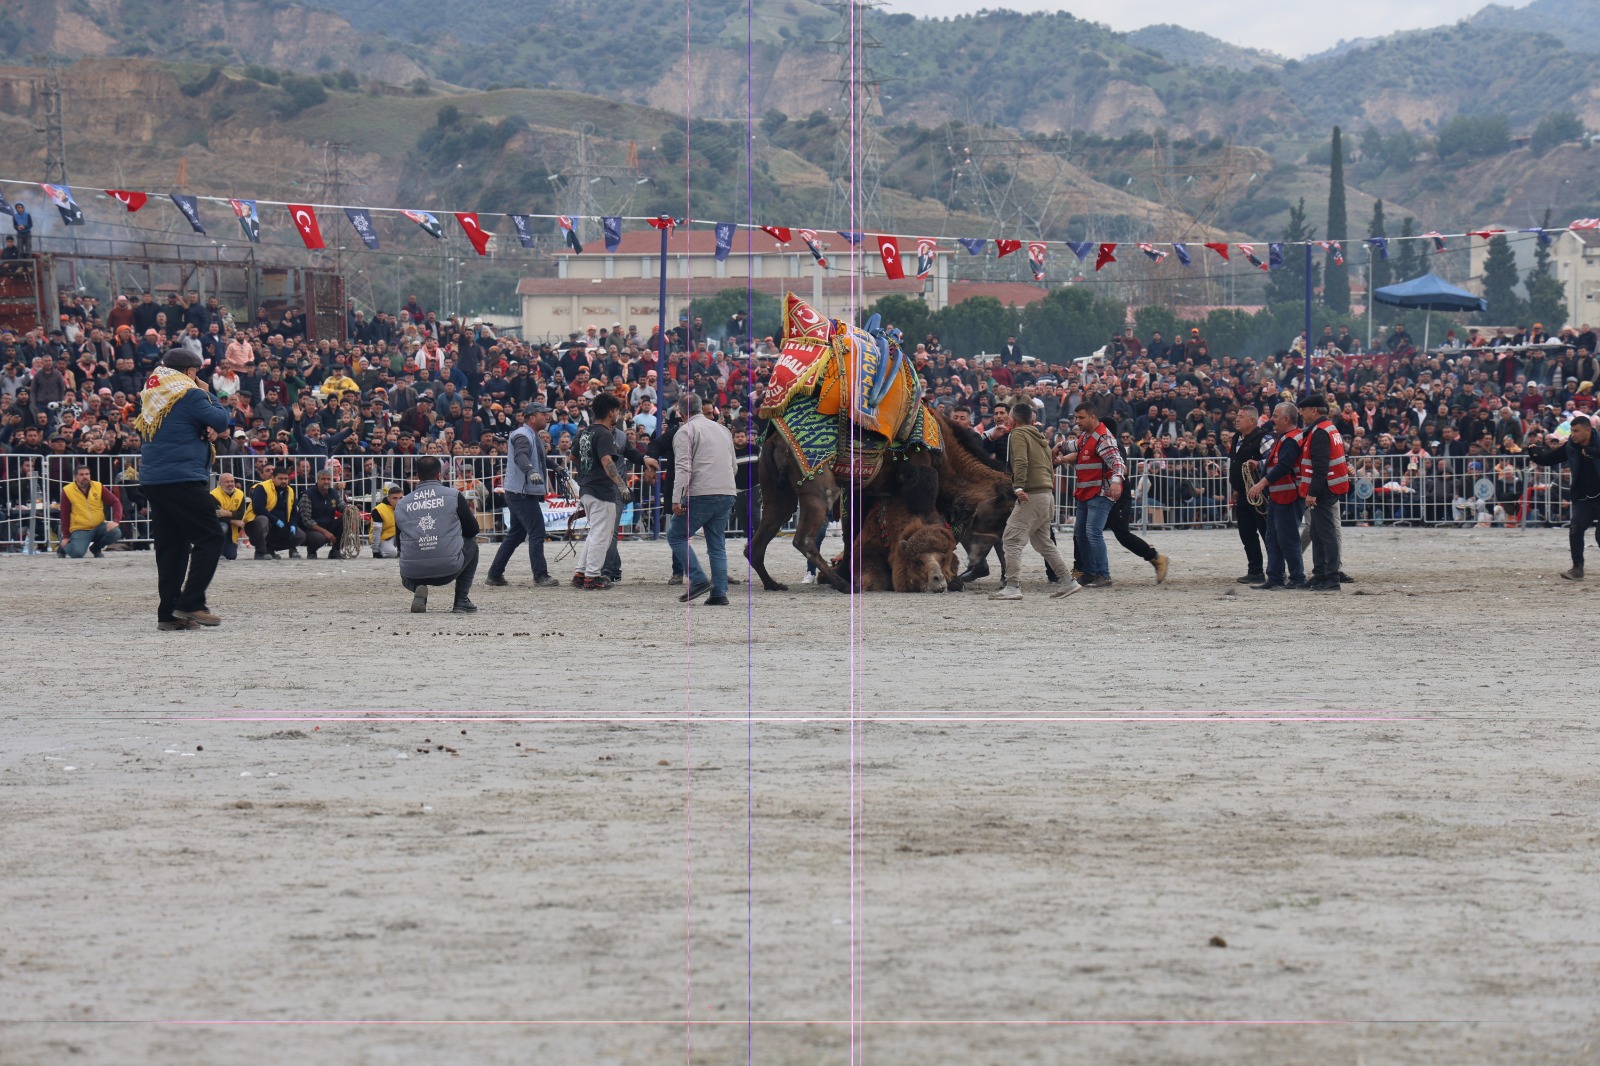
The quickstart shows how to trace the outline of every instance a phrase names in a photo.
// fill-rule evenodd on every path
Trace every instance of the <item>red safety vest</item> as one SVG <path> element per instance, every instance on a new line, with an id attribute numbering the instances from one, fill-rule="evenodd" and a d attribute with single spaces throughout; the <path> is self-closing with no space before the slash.
<path id="1" fill-rule="evenodd" d="M 1330 450 L 1327 478 L 1328 491 L 1337 497 L 1346 494 L 1352 489 L 1341 435 L 1330 420 L 1323 419 L 1303 435 L 1302 452 L 1298 468 L 1298 494 L 1303 498 L 1308 496 L 1312 477 L 1311 445 L 1314 434 L 1321 430 L 1329 436 Z"/>
<path id="2" fill-rule="evenodd" d="M 1081 436 L 1075 467 L 1075 478 L 1074 497 L 1078 500 L 1089 500 L 1102 493 L 1103 487 L 1108 486 L 1110 473 L 1105 469 L 1098 450 L 1098 442 L 1110 434 L 1101 422 L 1092 432 Z"/>
<path id="3" fill-rule="evenodd" d="M 1297 469 L 1292 469 L 1282 477 L 1268 483 L 1268 494 L 1271 502 L 1279 504 L 1293 504 L 1300 496 L 1297 480 Z M 1267 469 L 1270 470 L 1278 464 L 1280 452 L 1285 443 L 1291 441 L 1299 442 L 1302 438 L 1300 429 L 1293 429 L 1277 439 L 1270 451 L 1267 462 Z"/>

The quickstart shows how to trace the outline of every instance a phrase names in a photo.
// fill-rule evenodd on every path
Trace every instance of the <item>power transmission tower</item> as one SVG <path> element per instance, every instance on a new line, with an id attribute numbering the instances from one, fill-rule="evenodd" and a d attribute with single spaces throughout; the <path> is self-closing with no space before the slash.
<path id="1" fill-rule="evenodd" d="M 46 149 L 45 175 L 50 182 L 65 185 L 69 184 L 64 145 L 64 131 L 63 108 L 58 68 L 52 60 L 41 91 L 44 106 Z"/>
<path id="2" fill-rule="evenodd" d="M 825 5 L 839 10 L 843 25 L 834 36 L 820 42 L 840 55 L 840 71 L 834 80 L 840 87 L 840 100 L 833 113 L 841 119 L 831 180 L 827 221 L 834 229 L 881 230 L 892 228 L 893 220 L 881 198 L 882 171 L 877 121 L 882 116 L 881 97 L 883 82 L 872 68 L 871 53 L 882 46 L 866 25 L 870 13 L 883 6 L 883 0 L 836 0 Z"/>
<path id="3" fill-rule="evenodd" d="M 343 154 L 351 147 L 345 143 L 328 141 L 324 143 L 323 175 L 316 199 L 323 203 L 344 206 L 345 181 L 343 167 Z M 334 247 L 336 272 L 342 275 L 342 239 L 336 239 Z"/>
<path id="4" fill-rule="evenodd" d="M 571 163 L 562 173 L 547 175 L 567 207 L 580 241 L 587 240 L 583 227 L 586 220 L 604 214 L 628 215 L 638 183 L 637 146 L 630 141 L 627 164 L 621 165 L 595 163 L 592 141 L 598 130 L 589 122 L 579 122 L 573 127 L 574 141 Z"/>

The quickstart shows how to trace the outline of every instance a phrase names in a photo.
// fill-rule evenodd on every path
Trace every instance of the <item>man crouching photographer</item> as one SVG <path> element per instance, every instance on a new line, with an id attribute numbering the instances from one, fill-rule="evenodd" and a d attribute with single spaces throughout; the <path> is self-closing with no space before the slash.
<path id="1" fill-rule="evenodd" d="M 453 613 L 475 613 L 478 608 L 468 597 L 479 560 L 477 537 L 480 531 L 473 507 L 459 491 L 440 482 L 442 466 L 438 456 L 428 455 L 418 458 L 414 470 L 419 483 L 396 507 L 395 518 L 401 543 L 400 568 L 402 586 L 414 593 L 411 613 L 426 612 L 430 586 L 454 585 Z"/>

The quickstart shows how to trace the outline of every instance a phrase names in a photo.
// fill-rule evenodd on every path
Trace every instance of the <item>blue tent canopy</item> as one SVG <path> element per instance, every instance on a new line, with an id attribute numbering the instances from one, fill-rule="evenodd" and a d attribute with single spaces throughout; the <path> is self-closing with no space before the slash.
<path id="1" fill-rule="evenodd" d="M 1453 285 L 1431 273 L 1401 283 L 1375 289 L 1373 295 L 1377 302 L 1404 308 L 1456 312 L 1487 311 L 1487 301 Z"/>

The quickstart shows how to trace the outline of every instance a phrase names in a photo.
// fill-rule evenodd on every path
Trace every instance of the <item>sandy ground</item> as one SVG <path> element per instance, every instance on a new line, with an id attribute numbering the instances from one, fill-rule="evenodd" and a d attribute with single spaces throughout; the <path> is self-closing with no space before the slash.
<path id="1" fill-rule="evenodd" d="M 511 588 L 477 590 L 481 614 L 411 616 L 390 562 L 226 563 L 211 591 L 222 629 L 158 635 L 148 552 L 87 561 L 0 558 L 0 625 L 9 662 L 0 737 L 0 1064 L 852 1062 L 899 1063 L 1600 1063 L 1600 730 L 1595 721 L 1597 583 L 1565 584 L 1565 532 L 1347 530 L 1345 555 L 1360 583 L 1335 597 L 1239 590 L 1240 552 L 1231 532 L 1156 535 L 1175 563 L 1167 585 L 1113 546 L 1115 589 L 1051 601 L 1031 555 L 1023 604 L 990 603 L 981 595 L 847 597 L 798 582 L 802 563 L 784 542 L 773 547 L 788 594 L 735 586 L 733 608 L 682 608 L 664 585 L 664 545 L 627 545 L 625 585 L 606 594 L 534 589 L 519 565 Z M 851 908 L 851 811 L 862 905 Z M 853 929 L 861 1025 L 851 1028 Z"/>

